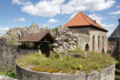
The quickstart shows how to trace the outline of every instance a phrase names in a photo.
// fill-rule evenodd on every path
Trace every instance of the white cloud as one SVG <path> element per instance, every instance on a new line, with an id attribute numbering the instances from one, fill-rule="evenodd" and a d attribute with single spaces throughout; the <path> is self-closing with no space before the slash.
<path id="1" fill-rule="evenodd" d="M 18 0 L 12 0 L 12 4 L 13 4 L 17 3 L 19 5 L 23 3 Z"/>
<path id="2" fill-rule="evenodd" d="M 114 0 L 71 0 L 67 3 L 62 5 L 62 14 L 68 14 L 79 11 L 86 11 L 84 10 L 88 11 L 92 11 L 91 12 L 104 10 L 109 8 L 113 6 L 115 2 L 116 4 L 116 1 Z"/>
<path id="3" fill-rule="evenodd" d="M 76 12 L 72 14 L 70 18 L 71 19 L 79 12 Z"/>
<path id="4" fill-rule="evenodd" d="M 119 10 L 115 12 L 110 12 L 108 13 L 112 15 L 113 14 L 120 14 L 120 10 Z"/>
<path id="5" fill-rule="evenodd" d="M 9 22 L 11 20 L 6 20 Z"/>
<path id="6" fill-rule="evenodd" d="M 29 1 L 26 1 L 22 0 L 24 1 L 16 0 L 12 0 L 12 4 L 16 4 L 15 3 L 19 5 L 21 4 L 22 5 L 31 5 L 33 4 Z"/>
<path id="7" fill-rule="evenodd" d="M 116 8 L 120 8 L 120 5 L 117 5 Z"/>
<path id="8" fill-rule="evenodd" d="M 50 27 L 50 25 L 44 24 L 42 24 L 41 27 L 46 28 L 46 27 Z"/>
<path id="9" fill-rule="evenodd" d="M 22 22 L 26 21 L 23 17 L 19 19 L 17 19 L 11 20 L 14 22 L 24 21 Z"/>
<path id="10" fill-rule="evenodd" d="M 96 15 L 97 14 L 90 14 L 89 17 L 92 18 L 92 19 L 97 21 L 97 23 L 101 24 L 101 20 L 108 18 L 106 17 L 101 17 L 100 14 Z"/>
<path id="11" fill-rule="evenodd" d="M 113 16 L 110 18 L 115 18 L 117 16 Z"/>
<path id="12" fill-rule="evenodd" d="M 33 4 L 31 5 L 24 6 L 22 7 L 22 11 L 28 13 L 32 15 L 39 16 L 48 17 L 52 17 L 56 15 L 56 14 L 60 14 L 61 13 L 60 9 L 61 5 L 65 0 L 52 0 L 46 1 L 48 0 L 42 0 L 44 1 L 40 1 L 34 5 Z"/>
<path id="13" fill-rule="evenodd" d="M 99 13 L 98 15 L 94 14 L 91 14 L 88 16 L 94 20 L 97 20 L 95 21 L 103 27 L 110 28 L 111 27 L 115 27 L 115 25 L 114 24 L 110 24 L 108 25 L 104 23 L 100 22 L 103 20 L 107 18 L 108 17 L 101 17 L 101 15 Z"/>
<path id="14" fill-rule="evenodd" d="M 108 37 L 112 34 L 113 30 L 108 30 L 107 34 L 107 38 Z"/>
<path id="15" fill-rule="evenodd" d="M 0 26 L 0 36 L 4 35 L 9 29 L 10 28 L 1 28 Z"/>
<path id="16" fill-rule="evenodd" d="M 47 23 L 55 23 L 59 21 L 55 19 L 49 19 L 51 20 L 47 21 Z"/>

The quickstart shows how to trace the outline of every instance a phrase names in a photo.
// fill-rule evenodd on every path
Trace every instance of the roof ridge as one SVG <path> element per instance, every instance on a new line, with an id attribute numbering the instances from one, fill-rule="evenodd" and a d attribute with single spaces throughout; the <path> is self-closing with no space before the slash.
<path id="1" fill-rule="evenodd" d="M 84 15 L 86 15 L 81 11 L 80 11 L 83 16 L 88 23 L 90 24 L 90 22 L 86 19 Z"/>

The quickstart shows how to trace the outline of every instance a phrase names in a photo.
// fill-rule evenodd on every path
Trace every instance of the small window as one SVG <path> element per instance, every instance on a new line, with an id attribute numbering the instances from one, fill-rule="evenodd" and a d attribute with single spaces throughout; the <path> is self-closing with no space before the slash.
<path id="1" fill-rule="evenodd" d="M 100 48 L 100 36 L 98 36 L 98 48 Z"/>
<path id="2" fill-rule="evenodd" d="M 92 40 L 93 45 L 92 43 L 93 47 L 93 51 L 95 47 L 95 36 L 93 36 L 93 42 Z"/>

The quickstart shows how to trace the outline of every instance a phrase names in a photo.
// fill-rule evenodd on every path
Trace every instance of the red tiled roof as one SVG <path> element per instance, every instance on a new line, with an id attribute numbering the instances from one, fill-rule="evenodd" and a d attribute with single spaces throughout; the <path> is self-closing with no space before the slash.
<path id="1" fill-rule="evenodd" d="M 111 49 L 108 43 L 107 45 L 107 50 L 111 50 Z"/>
<path id="2" fill-rule="evenodd" d="M 106 31 L 108 30 L 105 29 L 96 22 L 97 23 L 93 22 L 93 20 L 92 19 L 82 12 L 81 11 L 79 12 L 68 22 L 63 26 L 66 27 L 74 27 L 87 26 L 93 25 L 93 26 L 103 30 Z"/>

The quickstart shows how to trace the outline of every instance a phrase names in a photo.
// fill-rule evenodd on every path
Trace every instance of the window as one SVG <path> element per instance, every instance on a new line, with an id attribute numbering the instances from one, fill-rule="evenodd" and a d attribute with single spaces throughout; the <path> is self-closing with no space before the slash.
<path id="1" fill-rule="evenodd" d="M 104 48 L 104 37 L 102 37 L 102 45 Z"/>
<path id="2" fill-rule="evenodd" d="M 100 48 L 100 36 L 98 36 L 98 48 Z"/>
<path id="3" fill-rule="evenodd" d="M 95 47 L 95 36 L 93 36 L 93 42 L 92 40 L 93 44 L 92 43 L 93 46 L 93 51 Z"/>

